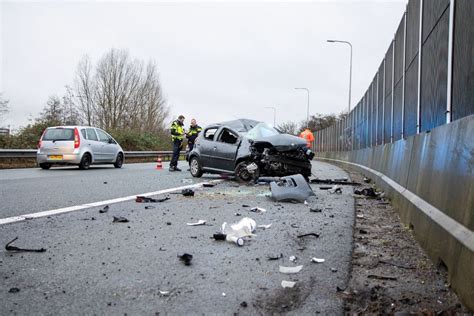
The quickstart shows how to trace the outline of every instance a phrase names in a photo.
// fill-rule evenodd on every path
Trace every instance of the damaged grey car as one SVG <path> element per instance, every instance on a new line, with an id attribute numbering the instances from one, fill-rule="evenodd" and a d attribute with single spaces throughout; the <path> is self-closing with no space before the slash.
<path id="1" fill-rule="evenodd" d="M 260 176 L 283 176 L 297 174 L 302 174 L 307 180 L 311 175 L 311 161 L 314 156 L 313 152 L 307 148 L 306 141 L 298 137 L 282 133 L 263 122 L 245 119 L 231 121 L 209 125 L 201 132 L 196 140 L 194 148 L 189 154 L 190 171 L 193 177 L 200 177 L 205 173 L 233 174 L 243 181 L 250 181 L 255 180 Z"/>

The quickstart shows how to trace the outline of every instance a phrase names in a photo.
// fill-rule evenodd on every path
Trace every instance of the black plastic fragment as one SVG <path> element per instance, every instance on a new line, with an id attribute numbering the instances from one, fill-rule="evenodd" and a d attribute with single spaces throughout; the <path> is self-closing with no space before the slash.
<path id="1" fill-rule="evenodd" d="M 166 201 L 170 199 L 171 198 L 167 197 L 160 199 L 156 199 L 143 196 L 137 196 L 135 201 L 138 203 L 160 203 Z"/>
<path id="2" fill-rule="evenodd" d="M 320 236 L 319 234 L 315 233 L 306 233 L 308 234 L 303 234 L 296 236 L 299 238 L 307 237 L 309 236 L 313 236 L 317 238 L 321 237 Z"/>
<path id="3" fill-rule="evenodd" d="M 216 240 L 222 241 L 226 240 L 226 234 L 218 233 L 214 234 L 213 233 L 213 238 Z"/>
<path id="4" fill-rule="evenodd" d="M 35 249 L 22 248 L 10 245 L 14 242 L 19 238 L 17 237 L 15 238 L 6 244 L 5 249 L 8 251 L 27 252 L 45 252 L 46 250 L 45 248 Z"/>
<path id="5" fill-rule="evenodd" d="M 109 211 L 109 207 L 107 204 L 103 209 L 99 210 L 99 213 L 103 214 L 101 213 L 107 213 Z"/>
<path id="6" fill-rule="evenodd" d="M 191 265 L 191 260 L 192 262 L 193 255 L 186 253 L 182 254 L 184 255 L 178 255 L 178 258 L 186 265 Z"/>
<path id="7" fill-rule="evenodd" d="M 119 216 L 120 217 L 113 216 L 113 222 L 116 223 L 126 223 L 130 221 L 127 218 Z"/>

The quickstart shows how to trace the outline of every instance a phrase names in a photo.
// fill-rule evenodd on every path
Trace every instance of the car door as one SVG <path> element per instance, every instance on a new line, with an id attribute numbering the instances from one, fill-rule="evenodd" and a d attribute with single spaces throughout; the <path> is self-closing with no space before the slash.
<path id="1" fill-rule="evenodd" d="M 238 133 L 228 128 L 224 127 L 219 130 L 214 146 L 212 158 L 215 164 L 215 168 L 228 171 L 234 171 L 235 161 L 237 151 L 240 138 Z"/>
<path id="2" fill-rule="evenodd" d="M 96 128 L 96 130 L 99 140 L 101 144 L 100 153 L 101 151 L 101 158 L 102 162 L 113 162 L 114 159 L 116 155 L 117 150 L 116 149 L 116 144 L 112 143 L 111 142 L 112 138 L 105 132 L 102 130 L 98 128 Z"/>
<path id="3" fill-rule="evenodd" d="M 203 168 L 215 168 L 212 158 L 213 153 L 215 145 L 214 137 L 216 136 L 216 132 L 218 131 L 218 127 L 207 127 L 202 133 L 202 137 L 196 145 L 196 149 L 198 150 L 200 157 L 201 164 Z"/>
<path id="4" fill-rule="evenodd" d="M 102 161 L 101 150 L 101 143 L 100 143 L 96 132 L 94 128 L 88 127 L 84 130 L 86 130 L 87 142 L 87 144 L 90 149 L 91 150 L 94 162 L 98 162 Z"/>

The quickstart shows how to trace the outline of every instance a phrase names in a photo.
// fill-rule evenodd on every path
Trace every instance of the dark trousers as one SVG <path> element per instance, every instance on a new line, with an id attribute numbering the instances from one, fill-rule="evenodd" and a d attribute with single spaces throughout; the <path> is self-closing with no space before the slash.
<path id="1" fill-rule="evenodd" d="M 194 146 L 194 142 L 190 142 L 188 141 L 189 152 L 191 152 L 192 151 Z"/>
<path id="2" fill-rule="evenodd" d="M 182 141 L 178 140 L 174 140 L 176 141 L 173 141 L 173 153 L 172 158 L 170 163 L 170 167 L 177 167 L 180 153 Z"/>

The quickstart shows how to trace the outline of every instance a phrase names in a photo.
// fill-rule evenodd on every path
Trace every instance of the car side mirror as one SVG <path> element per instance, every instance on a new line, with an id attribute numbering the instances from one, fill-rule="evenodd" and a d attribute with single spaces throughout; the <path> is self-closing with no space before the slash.
<path id="1" fill-rule="evenodd" d="M 109 139 L 109 143 L 108 141 L 109 144 L 113 144 L 116 142 L 112 139 Z"/>

